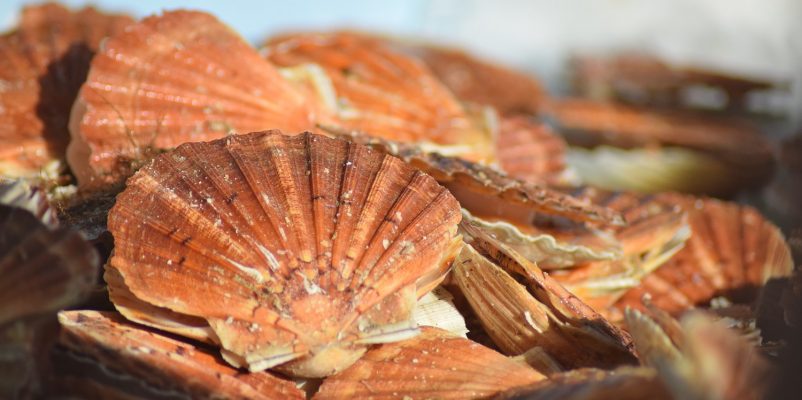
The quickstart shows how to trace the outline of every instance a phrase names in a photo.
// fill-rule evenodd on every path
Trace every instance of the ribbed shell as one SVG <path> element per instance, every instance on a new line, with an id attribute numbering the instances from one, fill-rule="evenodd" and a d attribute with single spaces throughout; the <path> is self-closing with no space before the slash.
<path id="1" fill-rule="evenodd" d="M 621 226 L 626 224 L 619 213 L 604 207 L 597 206 L 588 201 L 575 198 L 558 190 L 513 178 L 493 168 L 459 158 L 445 156 L 429 151 L 419 146 L 340 130 L 324 129 L 331 135 L 365 145 L 400 158 L 434 177 L 439 182 L 449 188 L 463 207 L 474 213 L 484 213 L 501 217 L 510 217 L 520 220 L 532 220 L 536 213 L 553 216 L 560 216 L 575 221 L 586 221 L 605 226 Z"/>
<path id="2" fill-rule="evenodd" d="M 184 142 L 210 140 L 231 134 L 278 128 L 292 134 L 311 129 L 323 110 L 300 91 L 284 80 L 276 69 L 266 61 L 238 35 L 209 14 L 190 11 L 173 11 L 146 18 L 108 40 L 92 62 L 88 78 L 79 95 L 71 119 L 72 142 L 69 149 L 68 160 L 81 185 L 85 185 L 98 178 L 102 182 L 115 181 L 128 175 L 146 159 L 160 150 L 172 148 Z"/>
<path id="3" fill-rule="evenodd" d="M 498 161 L 501 168 L 512 177 L 531 182 L 556 183 L 560 181 L 566 170 L 565 157 L 566 145 L 564 140 L 545 125 L 536 123 L 528 117 L 518 116 L 503 118 L 500 123 L 498 137 L 496 143 Z"/>
<path id="4" fill-rule="evenodd" d="M 564 135 L 570 144 L 590 147 L 605 144 L 626 148 L 665 146 L 679 147 L 694 151 L 728 167 L 729 172 L 708 188 L 700 188 L 703 192 L 721 194 L 731 193 L 743 188 L 754 187 L 765 181 L 771 174 L 774 164 L 774 157 L 769 143 L 754 126 L 744 121 L 715 119 L 687 113 L 658 111 L 577 99 L 551 100 L 544 111 L 557 124 L 557 131 Z"/>
<path id="5" fill-rule="evenodd" d="M 538 112 L 544 92 L 539 82 L 534 78 L 504 66 L 498 65 L 455 49 L 440 48 L 428 46 L 420 46 L 410 49 L 411 53 L 421 58 L 437 77 L 461 100 L 486 105 L 491 105 L 504 115 L 517 114 L 534 114 Z"/>
<path id="6" fill-rule="evenodd" d="M 457 201 L 431 178 L 399 160 L 359 145 L 308 133 L 291 137 L 273 131 L 230 137 L 206 143 L 189 143 L 159 157 L 132 177 L 109 215 L 109 228 L 115 239 L 114 255 L 107 266 L 107 276 L 121 275 L 110 282 L 112 293 L 129 291 L 139 300 L 171 313 L 207 321 L 214 335 L 205 339 L 220 342 L 228 360 L 256 371 L 300 358 L 300 366 L 290 372 L 302 375 L 328 375 L 349 365 L 364 349 L 364 344 L 397 340 L 417 333 L 410 319 L 415 300 L 442 279 L 461 243 L 455 229 L 460 217 Z M 340 362 L 336 352 L 348 355 L 349 359 Z M 128 318 L 136 315 L 120 308 Z"/>
<path id="7" fill-rule="evenodd" d="M 507 355 L 518 355 L 538 346 L 565 368 L 594 367 L 607 368 L 635 361 L 628 335 L 615 327 L 533 264 L 471 224 L 464 222 L 460 225 L 470 245 L 464 247 L 456 261 L 452 277 L 495 344 Z"/>
<path id="8" fill-rule="evenodd" d="M 99 261 L 98 256 L 92 246 L 82 238 L 80 234 L 63 228 L 51 229 L 26 209 L 4 205 L 0 205 L 0 288 L 0 325 L 26 317 L 53 312 L 72 305 L 85 298 L 96 280 Z"/>
<path id="9" fill-rule="evenodd" d="M 547 378 L 521 362 L 515 361 L 481 345 L 439 329 L 422 327 L 422 334 L 416 338 L 401 342 L 383 345 L 367 352 L 363 357 L 347 370 L 326 379 L 313 400 L 358 398 L 375 400 L 404 398 L 409 399 L 468 399 L 487 398 L 509 389 L 532 384 Z"/>
<path id="10" fill-rule="evenodd" d="M 628 291 L 615 305 L 614 315 L 627 307 L 642 308 L 641 298 L 647 293 L 655 306 L 676 315 L 689 308 L 706 304 L 715 296 L 725 296 L 736 302 L 748 302 L 754 299 L 758 291 L 768 279 L 790 276 L 793 266 L 790 251 L 780 230 L 765 219 L 754 208 L 712 199 L 669 194 L 658 196 L 663 201 L 680 206 L 687 212 L 692 233 L 684 248 L 653 273 L 645 277 L 640 285 Z"/>
<path id="11" fill-rule="evenodd" d="M 103 14 L 92 8 L 85 8 L 74 12 L 58 4 L 48 4 L 24 7 L 19 25 L 16 30 L 0 37 L 0 79 L 3 83 L 0 94 L 0 173 L 7 176 L 35 177 L 45 170 L 49 170 L 51 161 L 63 160 L 69 139 L 68 124 L 70 110 L 81 84 L 85 81 L 90 61 L 104 37 L 119 32 L 134 20 L 127 16 Z"/>
<path id="12" fill-rule="evenodd" d="M 60 361 L 62 366 L 57 375 L 66 387 L 61 389 L 73 395 L 90 397 L 102 390 L 111 392 L 104 394 L 122 397 L 158 398 L 168 392 L 175 396 L 190 398 L 266 399 L 305 399 L 303 392 L 291 381 L 282 379 L 265 372 L 245 374 L 227 365 L 218 357 L 201 348 L 156 333 L 128 322 L 120 314 L 109 312 L 85 311 L 65 311 L 58 314 L 61 330 L 60 344 L 70 351 Z"/>
<path id="13" fill-rule="evenodd" d="M 268 60 L 279 66 L 289 67 L 310 63 L 318 64 L 324 69 L 336 92 L 339 119 L 345 128 L 360 131 L 371 135 L 404 142 L 422 142 L 437 147 L 442 154 L 456 155 L 471 160 L 489 162 L 493 160 L 492 134 L 474 126 L 462 106 L 446 87 L 418 60 L 396 51 L 380 39 L 357 33 L 340 32 L 300 34 L 274 38 L 268 41 L 263 51 Z"/>

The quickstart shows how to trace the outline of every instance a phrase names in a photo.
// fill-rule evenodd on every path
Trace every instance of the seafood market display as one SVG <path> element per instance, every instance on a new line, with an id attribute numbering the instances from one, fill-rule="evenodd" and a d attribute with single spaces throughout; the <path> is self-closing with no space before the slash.
<path id="1" fill-rule="evenodd" d="M 463 399 L 759 399 L 776 389 L 800 324 L 800 272 L 792 258 L 800 248 L 798 194 L 799 137 L 789 138 L 775 162 L 776 140 L 765 133 L 751 98 L 775 87 L 766 82 L 664 62 L 649 55 L 577 56 L 567 68 L 573 78 L 573 93 L 558 97 L 530 74 L 441 45 L 357 31 L 299 32 L 266 38 L 255 48 L 213 15 L 196 10 L 169 10 L 139 19 L 89 8 L 74 10 L 52 3 L 25 7 L 15 27 L 0 36 L 0 288 L 0 398 Z M 684 100 L 701 86 L 728 94 L 728 102 L 712 107 Z"/>

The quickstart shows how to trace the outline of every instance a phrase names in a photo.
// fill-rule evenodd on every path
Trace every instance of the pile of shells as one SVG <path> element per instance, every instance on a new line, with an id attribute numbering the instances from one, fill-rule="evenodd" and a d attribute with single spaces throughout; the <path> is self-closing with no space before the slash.
<path id="1" fill-rule="evenodd" d="M 534 78 L 456 50 L 356 32 L 300 33 L 269 38 L 257 50 L 209 13 L 171 10 L 142 19 L 47 4 L 24 8 L 17 27 L 0 37 L 0 294 L 0 398 L 313 398 L 318 399 L 555 398 L 745 399 L 765 396 L 789 348 L 801 295 L 790 250 L 781 231 L 752 207 L 704 195 L 728 196 L 760 187 L 773 172 L 772 143 L 753 125 L 723 111 L 690 111 L 679 102 L 633 104 L 616 81 L 652 94 L 715 77 L 660 65 L 647 71 L 613 67 L 622 60 L 584 60 L 576 64 L 577 98 L 552 98 Z M 604 100 L 590 95 L 608 87 Z M 743 86 L 722 84 L 723 90 L 742 90 Z"/>

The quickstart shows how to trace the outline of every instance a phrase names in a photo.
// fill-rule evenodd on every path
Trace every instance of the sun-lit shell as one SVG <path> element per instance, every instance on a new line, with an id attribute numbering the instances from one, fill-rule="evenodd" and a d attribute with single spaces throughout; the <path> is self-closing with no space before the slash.
<path id="1" fill-rule="evenodd" d="M 626 225 L 623 217 L 615 211 L 595 205 L 588 201 L 574 198 L 558 190 L 512 178 L 493 168 L 458 158 L 444 156 L 417 146 L 351 132 L 347 132 L 329 127 L 324 127 L 324 131 L 333 136 L 349 140 L 398 157 L 415 167 L 427 173 L 451 190 L 452 194 L 458 199 L 462 207 L 473 213 L 491 215 L 504 219 L 523 221 L 532 221 L 537 214 L 562 217 L 575 221 L 585 221 L 604 226 L 617 226 Z"/>
<path id="2" fill-rule="evenodd" d="M 53 228 L 45 224 L 25 208 L 5 205 L 0 205 L 0 274 L 3 278 L 0 287 L 0 325 L 22 318 L 54 312 L 84 299 L 97 277 L 99 260 L 94 248 L 77 233 L 63 228 Z"/>
<path id="3" fill-rule="evenodd" d="M 496 142 L 497 152 L 497 158 L 501 169 L 512 177 L 531 182 L 557 183 L 565 179 L 566 171 L 565 155 L 566 149 L 565 141 L 559 136 L 553 133 L 548 126 L 534 122 L 531 118 L 522 116 L 503 118 L 500 123 L 498 138 Z"/>
<path id="4" fill-rule="evenodd" d="M 736 113 L 753 112 L 778 112 L 766 100 L 760 105 L 752 95 L 762 92 L 769 92 L 780 88 L 768 79 L 754 78 L 689 66 L 671 64 L 652 55 L 635 53 L 624 53 L 607 56 L 589 55 L 575 56 L 571 62 L 571 66 L 574 89 L 581 95 L 598 100 L 615 100 L 634 104 L 678 108 L 698 108 L 708 110 L 718 110 Z"/>
<path id="5" fill-rule="evenodd" d="M 303 392 L 291 381 L 282 379 L 265 372 L 245 374 L 229 366 L 207 350 L 156 333 L 128 322 L 120 314 L 109 312 L 85 311 L 65 311 L 58 314 L 61 327 L 60 344 L 69 351 L 59 351 L 56 358 L 56 370 L 61 389 L 74 396 L 94 398 L 158 398 L 161 393 L 171 392 L 175 396 L 190 398 L 268 399 L 286 398 L 304 399 Z"/>
<path id="6" fill-rule="evenodd" d="M 548 275 L 543 273 L 536 265 L 492 238 L 480 229 L 464 221 L 461 226 L 469 246 L 465 246 L 455 262 L 452 278 L 468 301 L 489 335 L 502 351 L 510 355 L 521 354 L 537 346 L 541 348 L 565 368 L 590 367 L 610 367 L 635 362 L 628 336 L 574 296 Z"/>
<path id="7" fill-rule="evenodd" d="M 735 302 L 749 302 L 755 299 L 757 292 L 769 279 L 790 276 L 793 266 L 790 251 L 780 230 L 761 216 L 758 211 L 750 207 L 712 199 L 670 194 L 657 196 L 663 201 L 681 206 L 687 213 L 692 233 L 684 248 L 654 272 L 644 278 L 639 286 L 628 291 L 616 304 L 610 314 L 619 314 L 625 307 L 642 308 L 641 298 L 647 293 L 655 306 L 675 315 L 694 306 L 704 305 L 716 296 L 724 296 Z"/>
<path id="8" fill-rule="evenodd" d="M 606 400 L 610 399 L 629 400 L 668 400 L 672 398 L 666 388 L 658 378 L 656 371 L 650 368 L 636 367 L 620 367 L 610 371 L 586 368 L 574 370 L 550 376 L 549 380 L 540 382 L 530 386 L 511 390 L 498 397 L 498 399 L 537 400 Z"/>
<path id="9" fill-rule="evenodd" d="M 613 227 L 610 232 L 621 245 L 623 257 L 614 260 L 594 262 L 568 269 L 553 271 L 552 276 L 559 281 L 569 290 L 595 309 L 603 311 L 617 300 L 628 290 L 640 284 L 641 279 L 652 272 L 681 250 L 691 233 L 685 211 L 678 205 L 663 201 L 658 197 L 627 192 L 611 192 L 589 187 L 568 190 L 571 195 L 620 212 L 627 221 L 627 225 L 620 227 Z"/>
<path id="10" fill-rule="evenodd" d="M 465 399 L 486 398 L 512 388 L 528 385 L 546 379 L 543 375 L 522 363 L 513 360 L 471 341 L 435 328 L 422 328 L 421 335 L 412 339 L 396 343 L 382 345 L 369 351 L 350 368 L 325 380 L 319 391 L 313 398 L 317 400 L 330 399 L 395 399 L 403 397 L 410 399 Z"/>
<path id="11" fill-rule="evenodd" d="M 538 112 L 540 103 L 544 93 L 540 84 L 532 77 L 503 66 L 495 64 L 458 50 L 428 46 L 415 46 L 408 49 L 412 54 L 422 59 L 437 77 L 461 100 L 479 104 L 491 105 L 504 115 L 519 114 L 534 114 Z"/>
<path id="12" fill-rule="evenodd" d="M 429 326 L 439 328 L 461 337 L 467 337 L 468 329 L 464 318 L 454 304 L 454 298 L 452 294 L 442 286 L 439 286 L 432 291 L 428 293 L 419 299 L 418 303 L 413 313 L 413 317 L 419 326 Z"/>
<path id="13" fill-rule="evenodd" d="M 575 164 L 581 179 L 594 178 L 589 184 L 607 184 L 607 189 L 620 190 L 626 189 L 652 192 L 682 189 L 699 193 L 729 194 L 743 188 L 754 187 L 764 182 L 771 174 L 775 161 L 769 143 L 754 126 L 744 121 L 715 119 L 687 113 L 659 111 L 574 99 L 549 101 L 546 112 L 556 124 L 557 131 L 565 136 L 570 145 L 594 148 L 585 155 L 579 148 L 574 155 L 569 153 L 569 165 Z M 572 158 L 585 162 L 607 160 L 604 166 L 590 164 L 572 163 Z M 692 181 L 702 179 L 706 185 L 698 185 Z M 703 171 L 707 176 L 700 176 Z"/>
<path id="14" fill-rule="evenodd" d="M 447 271 L 462 242 L 455 229 L 460 217 L 458 202 L 432 178 L 393 157 L 356 144 L 307 133 L 291 137 L 272 131 L 230 137 L 206 143 L 189 143 L 163 155 L 129 179 L 127 186 L 109 215 L 109 229 L 115 238 L 115 249 L 106 271 L 112 299 L 126 317 L 181 334 L 181 321 L 159 324 L 136 317 L 155 309 L 168 321 L 177 317 L 204 322 L 208 326 L 189 326 L 204 339 L 220 344 L 227 361 L 256 371 L 280 365 L 291 373 L 303 376 L 326 376 L 346 367 L 363 353 L 367 344 L 400 340 L 418 333 L 411 314 L 417 297 L 432 289 Z M 118 301 L 129 297 L 148 305 L 151 310 L 131 310 Z"/>
<path id="15" fill-rule="evenodd" d="M 68 160 L 81 185 L 86 185 L 94 181 L 113 182 L 128 175 L 145 160 L 160 150 L 172 148 L 184 142 L 210 140 L 232 134 L 268 129 L 281 129 L 289 133 L 296 133 L 313 128 L 317 119 L 324 119 L 325 109 L 284 79 L 279 72 L 233 31 L 209 14 L 190 11 L 174 11 L 147 18 L 127 28 L 125 32 L 110 38 L 92 61 L 90 72 L 73 109 L 70 125 L 72 139 L 68 151 Z"/>
<path id="16" fill-rule="evenodd" d="M 19 26 L 15 30 L 0 37 L 0 127 L 0 173 L 7 176 L 26 177 L 49 176 L 54 168 L 59 169 L 58 161 L 63 160 L 69 139 L 67 126 L 71 107 L 79 89 L 86 77 L 90 61 L 104 37 L 120 31 L 133 20 L 128 16 L 103 14 L 92 8 L 85 8 L 74 12 L 58 4 L 50 3 L 23 8 Z"/>
<path id="17" fill-rule="evenodd" d="M 489 162 L 494 161 L 493 134 L 474 125 L 463 107 L 446 87 L 418 60 L 396 51 L 381 39 L 357 33 L 336 32 L 287 35 L 270 39 L 263 50 L 265 57 L 278 66 L 289 67 L 312 63 L 321 66 L 332 83 L 337 99 L 337 115 L 343 127 L 376 136 L 399 141 L 423 143 L 443 154 L 458 156 L 475 161 Z"/>
<path id="18" fill-rule="evenodd" d="M 675 397 L 683 399 L 756 399 L 763 398 L 772 373 L 768 363 L 753 346 L 720 323 L 699 312 L 691 313 L 683 317 L 681 324 L 669 323 L 664 319 L 654 319 L 636 310 L 628 310 L 626 314 L 626 323 L 633 337 L 639 356 L 643 363 L 657 369 L 660 377 Z"/>

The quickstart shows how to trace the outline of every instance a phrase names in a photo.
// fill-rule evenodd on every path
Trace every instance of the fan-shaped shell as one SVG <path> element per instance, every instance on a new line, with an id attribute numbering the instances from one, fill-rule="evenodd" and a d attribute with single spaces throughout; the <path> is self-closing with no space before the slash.
<path id="1" fill-rule="evenodd" d="M 723 194 L 732 193 L 742 188 L 753 187 L 765 181 L 771 174 L 774 163 L 772 151 L 768 142 L 755 127 L 743 121 L 722 120 L 679 112 L 663 112 L 583 100 L 567 99 L 549 101 L 546 113 L 556 121 L 558 132 L 562 133 L 570 144 L 590 147 L 605 145 L 631 149 L 632 154 L 624 153 L 616 157 L 604 157 L 591 153 L 591 157 L 613 161 L 631 161 L 604 174 L 605 170 L 598 171 L 590 166 L 577 171 L 582 179 L 598 173 L 606 177 L 620 187 L 605 187 L 614 190 L 626 189 L 652 192 L 683 189 L 709 193 Z M 677 164 L 676 168 L 669 170 L 663 164 L 662 175 L 659 170 L 652 171 L 658 164 L 648 164 L 649 149 L 654 153 L 660 151 L 659 146 L 670 147 L 668 155 L 660 153 L 654 156 L 663 163 L 670 162 Z M 646 187 L 636 179 L 626 179 L 633 174 L 643 175 L 651 173 L 650 184 Z M 691 181 L 704 178 L 710 183 L 705 187 L 699 187 Z M 695 170 L 717 175 L 710 177 L 701 177 L 693 174 Z M 599 146 L 598 151 L 613 152 L 609 147 Z M 646 171 L 636 172 L 645 162 L 649 167 Z M 622 169 L 628 165 L 629 171 L 625 173 Z M 679 178 L 671 174 L 684 173 Z M 582 170 L 587 170 L 586 177 L 582 176 Z M 569 153 L 569 166 L 572 159 Z"/>
<path id="2" fill-rule="evenodd" d="M 535 347 L 539 347 L 565 368 L 573 368 L 594 366 L 606 368 L 635 361 L 629 337 L 569 292 L 534 264 L 468 222 L 462 222 L 461 227 L 469 244 L 465 246 L 455 262 L 453 279 L 490 336 L 503 352 L 510 355 L 521 354 Z"/>
<path id="3" fill-rule="evenodd" d="M 405 341 L 383 345 L 369 351 L 350 368 L 325 380 L 319 391 L 313 398 L 317 400 L 330 399 L 396 399 L 402 397 L 412 399 L 465 399 L 486 398 L 512 388 L 528 385 L 546 379 L 543 375 L 522 363 L 511 359 L 471 341 L 435 328 L 423 328 L 420 336 Z"/>
<path id="4" fill-rule="evenodd" d="M 345 128 L 398 141 L 423 143 L 443 154 L 458 156 L 475 161 L 493 162 L 493 134 L 474 126 L 463 107 L 442 83 L 419 60 L 395 51 L 383 40 L 357 33 L 340 32 L 289 35 L 269 40 L 263 51 L 267 59 L 279 66 L 288 67 L 311 63 L 321 66 L 333 84 L 337 99 L 337 116 Z"/>
<path id="5" fill-rule="evenodd" d="M 491 105 L 504 115 L 519 114 L 534 114 L 538 112 L 544 92 L 540 84 L 532 77 L 504 66 L 498 65 L 458 50 L 428 46 L 417 46 L 410 49 L 411 53 L 421 58 L 432 71 L 459 99 L 479 104 Z"/>
<path id="6" fill-rule="evenodd" d="M 500 123 L 498 138 L 496 144 L 498 161 L 501 168 L 512 177 L 531 182 L 556 183 L 562 180 L 566 172 L 565 156 L 566 148 L 565 141 L 559 136 L 555 134 L 546 125 L 536 123 L 527 117 L 521 116 L 503 118 Z"/>
<path id="7" fill-rule="evenodd" d="M 114 181 L 126 176 L 144 160 L 159 150 L 172 148 L 184 142 L 209 140 L 232 134 L 267 129 L 282 129 L 291 134 L 310 129 L 325 111 L 285 79 L 238 35 L 209 14 L 190 11 L 174 11 L 146 18 L 108 40 L 92 62 L 89 74 L 76 102 L 71 119 L 72 140 L 68 152 L 70 166 L 83 186 L 97 178 L 102 182 Z"/>
<path id="8" fill-rule="evenodd" d="M 641 299 L 647 293 L 655 306 L 676 315 L 689 308 L 705 304 L 717 296 L 725 296 L 736 302 L 750 301 L 756 297 L 757 290 L 770 279 L 789 276 L 793 267 L 790 251 L 780 230 L 765 219 L 754 208 L 712 199 L 666 194 L 659 197 L 664 201 L 679 205 L 687 212 L 692 233 L 684 248 L 657 270 L 644 278 L 640 285 L 628 291 L 615 305 L 614 314 L 618 313 L 626 307 L 642 308 Z"/>
<path id="9" fill-rule="evenodd" d="M 310 134 L 287 137 L 276 131 L 226 137 L 209 143 L 188 143 L 158 158 L 131 178 L 110 214 L 109 227 L 115 239 L 115 251 L 107 267 L 107 276 L 120 275 L 109 282 L 113 300 L 127 317 L 140 320 L 117 302 L 115 294 L 129 292 L 139 301 L 159 309 L 167 316 L 184 316 L 207 322 L 208 340 L 219 342 L 228 361 L 258 370 L 296 360 L 289 369 L 295 374 L 311 376 L 329 375 L 349 365 L 364 352 L 365 344 L 398 340 L 418 333 L 410 317 L 416 299 L 442 279 L 461 243 L 455 229 L 460 217 L 457 201 L 432 178 L 394 158 L 353 143 Z M 172 331 L 170 324 L 154 324 Z"/>
<path id="10" fill-rule="evenodd" d="M 119 31 L 132 22 L 132 18 L 121 15 L 110 15 L 101 13 L 92 8 L 85 8 L 74 12 L 58 4 L 49 3 L 24 8 L 19 25 L 16 30 L 0 37 L 0 106 L 0 173 L 7 176 L 32 177 L 53 173 L 54 161 L 63 160 L 69 139 L 68 124 L 70 109 L 81 85 L 85 80 L 91 58 L 98 48 L 102 39 Z"/>
<path id="11" fill-rule="evenodd" d="M 65 311 L 58 314 L 61 330 L 60 344 L 69 351 L 60 351 L 56 361 L 57 376 L 62 386 L 61 390 L 72 395 L 99 398 L 159 398 L 158 394 L 168 391 L 189 398 L 268 399 L 286 398 L 303 399 L 305 394 L 290 381 L 282 379 L 265 372 L 245 374 L 227 365 L 219 358 L 205 350 L 188 343 L 166 337 L 130 323 L 117 313 L 90 311 Z"/>

